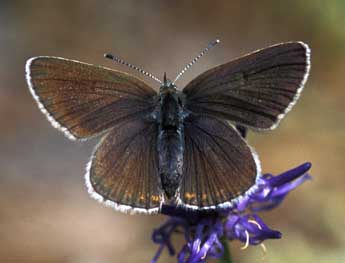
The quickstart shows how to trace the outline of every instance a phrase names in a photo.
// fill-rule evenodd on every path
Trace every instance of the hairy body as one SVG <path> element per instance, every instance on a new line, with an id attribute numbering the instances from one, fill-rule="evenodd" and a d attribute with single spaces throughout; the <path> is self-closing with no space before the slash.
<path id="1" fill-rule="evenodd" d="M 166 196 L 170 201 L 175 196 L 181 183 L 183 168 L 184 137 L 183 112 L 183 105 L 175 86 L 169 81 L 165 81 L 161 88 L 159 96 L 160 103 L 156 120 L 158 121 L 158 131 L 157 150 L 159 158 L 158 159 L 159 163 L 158 165 L 160 178 L 163 190 Z"/>

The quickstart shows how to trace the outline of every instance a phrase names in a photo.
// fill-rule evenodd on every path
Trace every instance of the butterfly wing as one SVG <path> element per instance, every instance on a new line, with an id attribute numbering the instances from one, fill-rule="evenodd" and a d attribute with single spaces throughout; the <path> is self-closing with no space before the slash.
<path id="1" fill-rule="evenodd" d="M 114 125 L 131 118 L 132 119 L 141 118 L 151 112 L 155 105 L 154 99 L 156 92 L 141 80 L 125 73 L 76 61 L 55 57 L 35 57 L 28 60 L 26 66 L 26 75 L 30 90 L 33 96 L 36 100 L 41 110 L 47 117 L 54 126 L 62 131 L 71 139 L 84 139 L 90 137 L 108 129 Z"/>
<path id="2" fill-rule="evenodd" d="M 260 173 L 260 164 L 254 151 L 248 145 L 235 129 L 226 122 L 211 117 L 191 115 L 185 119 L 185 145 L 183 175 L 183 180 L 180 189 L 180 197 L 182 205 L 195 209 L 209 209 L 219 207 L 225 208 L 231 206 L 236 199 L 250 189 L 255 183 L 256 178 Z"/>
<path id="3" fill-rule="evenodd" d="M 127 121 L 121 124 L 121 128 L 116 126 L 105 135 L 95 150 L 88 165 L 87 172 L 85 176 L 87 186 L 92 197 L 122 212 L 158 213 L 159 206 L 163 198 L 159 180 L 156 149 L 157 145 L 157 126 L 155 123 L 141 119 Z"/>
<path id="4" fill-rule="evenodd" d="M 309 72 L 310 60 L 310 51 L 307 45 L 301 42 L 291 42 L 276 45 L 255 52 L 225 64 L 218 66 L 203 73 L 188 84 L 183 90 L 185 97 L 185 108 L 195 113 L 204 114 L 233 121 L 233 122 L 261 130 L 273 129 L 277 126 L 279 122 L 292 107 L 298 98 L 306 81 Z"/>

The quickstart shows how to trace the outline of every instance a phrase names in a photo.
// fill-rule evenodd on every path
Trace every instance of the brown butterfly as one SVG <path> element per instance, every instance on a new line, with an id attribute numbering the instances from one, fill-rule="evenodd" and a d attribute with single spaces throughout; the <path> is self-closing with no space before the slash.
<path id="1" fill-rule="evenodd" d="M 301 42 L 288 42 L 262 49 L 206 71 L 194 79 L 181 91 L 177 90 L 175 83 L 179 77 L 212 47 L 220 41 L 216 40 L 212 42 L 180 72 L 173 82 L 166 78 L 162 81 L 139 68 L 109 54 L 105 56 L 136 69 L 160 83 L 160 89 L 158 93 L 142 80 L 127 73 L 63 58 L 42 56 L 29 59 L 26 64 L 26 77 L 31 92 L 41 110 L 52 124 L 72 140 L 85 140 L 97 135 L 103 134 L 101 141 L 96 147 L 87 166 L 86 184 L 92 197 L 122 212 L 158 213 L 162 204 L 178 205 L 192 209 L 211 209 L 231 207 L 240 197 L 254 189 L 256 180 L 261 173 L 260 164 L 256 153 L 246 142 L 234 125 L 262 131 L 274 129 L 296 102 L 308 77 L 310 65 L 310 50 L 307 45 Z"/>

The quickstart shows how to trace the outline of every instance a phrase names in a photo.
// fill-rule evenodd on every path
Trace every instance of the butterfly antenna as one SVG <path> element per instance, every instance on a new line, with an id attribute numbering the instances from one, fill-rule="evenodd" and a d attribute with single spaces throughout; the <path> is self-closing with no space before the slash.
<path id="1" fill-rule="evenodd" d="M 217 45 L 220 41 L 221 40 L 217 39 L 209 43 L 207 47 L 200 52 L 198 56 L 194 58 L 191 62 L 187 64 L 177 76 L 173 82 L 174 84 L 191 66 L 193 65 L 204 55 L 212 48 Z"/>
<path id="2" fill-rule="evenodd" d="M 106 53 L 105 55 L 104 53 L 104 57 L 110 59 L 119 63 L 123 65 L 125 65 L 133 69 L 138 71 L 143 74 L 147 76 L 161 84 L 162 84 L 162 81 L 158 79 L 158 78 L 142 69 L 121 59 L 120 58 L 115 56 L 111 54 Z"/>

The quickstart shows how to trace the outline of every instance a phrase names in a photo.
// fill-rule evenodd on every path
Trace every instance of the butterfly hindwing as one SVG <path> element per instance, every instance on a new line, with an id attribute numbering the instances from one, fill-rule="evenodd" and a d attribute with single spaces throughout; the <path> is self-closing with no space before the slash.
<path id="1" fill-rule="evenodd" d="M 247 191 L 254 185 L 257 175 L 260 174 L 260 164 L 256 155 L 233 127 L 228 122 L 205 116 L 195 116 L 191 115 L 185 119 L 185 150 L 184 155 L 183 178 L 180 190 L 180 197 L 182 205 L 195 209 L 203 209 L 219 207 L 227 207 L 231 205 L 231 201 Z"/>
<path id="2" fill-rule="evenodd" d="M 117 210 L 124 211 L 148 213 L 157 213 L 162 197 L 158 171 L 158 163 L 156 150 L 157 144 L 157 125 L 150 121 L 138 119 L 122 123 L 121 127 L 116 126 L 103 138 L 92 156 L 87 169 L 86 178 L 87 185 L 92 196 L 101 201 L 112 206 Z"/>
<path id="3" fill-rule="evenodd" d="M 121 72 L 76 61 L 55 57 L 35 57 L 28 60 L 26 67 L 26 75 L 30 90 L 42 111 L 53 125 L 61 130 L 71 139 L 82 139 L 90 137 L 108 129 L 114 125 L 131 118 L 140 118 L 152 111 L 155 105 L 154 99 L 156 92 L 141 80 L 131 75 Z"/>
<path id="4" fill-rule="evenodd" d="M 309 71 L 310 60 L 309 55 L 310 51 L 307 45 L 301 42 L 290 42 L 269 47 L 255 52 L 225 64 L 218 66 L 203 73 L 188 84 L 183 90 L 185 97 L 185 106 L 189 111 L 200 114 L 205 114 L 216 117 L 229 120 L 233 122 L 261 130 L 273 129 L 291 108 L 297 100 L 307 78 Z"/>

